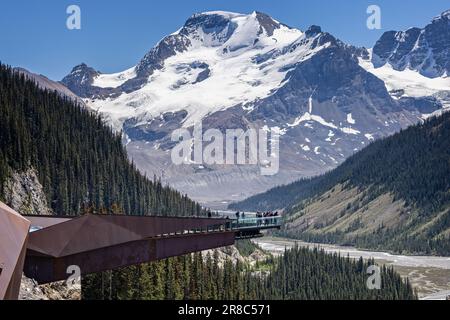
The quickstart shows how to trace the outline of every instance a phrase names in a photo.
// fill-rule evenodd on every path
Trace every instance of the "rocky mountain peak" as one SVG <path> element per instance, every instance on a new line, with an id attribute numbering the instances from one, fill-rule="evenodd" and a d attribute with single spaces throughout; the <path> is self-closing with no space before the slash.
<path id="1" fill-rule="evenodd" d="M 313 37 L 321 33 L 322 31 L 321 27 L 316 25 L 312 25 L 305 31 L 305 35 L 309 37 Z"/>
<path id="2" fill-rule="evenodd" d="M 254 14 L 259 23 L 261 27 L 260 32 L 265 32 L 267 36 L 273 36 L 275 30 L 279 29 L 281 27 L 281 23 L 278 22 L 268 15 L 264 13 L 255 11 Z"/>
<path id="3" fill-rule="evenodd" d="M 63 78 L 61 82 L 73 92 L 78 96 L 83 98 L 90 96 L 90 88 L 95 78 L 101 74 L 91 67 L 84 63 L 81 63 L 73 68 L 70 74 Z"/>
<path id="4" fill-rule="evenodd" d="M 217 11 L 208 12 L 195 14 L 189 18 L 180 30 L 178 34 L 188 37 L 193 40 L 197 40 L 204 46 L 220 46 L 224 44 L 237 33 L 236 37 L 242 40 L 245 38 L 257 38 L 260 36 L 272 37 L 275 31 L 283 25 L 266 14 L 256 11 L 250 14 L 240 14 L 231 12 Z"/>
<path id="5" fill-rule="evenodd" d="M 275 20 L 265 13 L 255 11 L 250 14 L 244 14 L 222 11 L 213 11 L 193 14 L 178 31 L 162 39 L 155 47 L 150 50 L 140 62 L 136 69 L 138 78 L 146 78 L 155 71 L 162 68 L 166 59 L 180 53 L 191 49 L 200 48 L 216 48 L 224 54 L 246 48 L 250 48 L 261 43 L 261 39 L 266 39 L 274 36 L 275 31 L 279 29 L 283 26 L 289 29 L 288 27 Z"/>
<path id="6" fill-rule="evenodd" d="M 97 75 L 101 73 L 99 72 L 94 69 L 90 67 L 85 63 L 81 63 L 73 68 L 71 72 L 72 75 L 83 74 L 93 74 Z"/>
<path id="7" fill-rule="evenodd" d="M 434 18 L 432 22 L 449 21 L 450 21 L 450 9 L 443 12 L 439 15 Z"/>
<path id="8" fill-rule="evenodd" d="M 445 76 L 450 74 L 450 10 L 448 10 L 432 20 L 431 23 L 423 28 L 411 28 L 405 31 L 391 31 L 384 33 L 373 49 L 373 62 L 376 67 L 380 67 L 386 64 L 390 64 L 395 70 L 402 71 L 406 69 L 415 70 L 427 77 L 433 78 Z"/>
<path id="9" fill-rule="evenodd" d="M 81 63 L 73 68 L 69 75 L 66 76 L 62 81 L 63 83 L 70 82 L 75 82 L 75 81 L 82 85 L 83 84 L 90 84 L 92 79 L 99 75 L 100 73 L 86 64 L 85 63 Z"/>
<path id="10" fill-rule="evenodd" d="M 201 35 L 212 35 L 218 43 L 226 41 L 231 35 L 236 28 L 236 24 L 232 23 L 232 18 L 238 16 L 237 14 L 225 12 L 208 12 L 204 13 L 195 14 L 188 19 L 181 30 L 178 33 L 182 35 L 196 38 L 201 41 L 204 40 Z"/>

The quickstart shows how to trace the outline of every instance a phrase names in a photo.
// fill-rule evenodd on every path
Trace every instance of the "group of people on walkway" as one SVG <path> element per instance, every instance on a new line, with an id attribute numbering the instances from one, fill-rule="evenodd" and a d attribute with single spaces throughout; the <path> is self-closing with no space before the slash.
<path id="1" fill-rule="evenodd" d="M 279 215 L 278 211 L 274 212 L 270 211 L 266 212 L 257 212 L 256 215 L 257 218 L 276 217 L 280 216 Z"/>
<path id="2" fill-rule="evenodd" d="M 278 217 L 279 215 L 278 211 L 272 212 L 273 211 L 269 211 L 265 212 L 257 212 L 256 214 L 256 218 L 263 218 Z M 239 211 L 235 213 L 236 219 L 245 219 L 246 217 L 245 212 L 239 212 Z"/>
<path id="3" fill-rule="evenodd" d="M 257 212 L 256 217 L 262 219 L 258 221 L 258 225 L 267 225 L 276 224 L 277 220 L 273 218 L 276 217 L 280 216 L 279 215 L 278 211 L 274 212 L 270 211 L 266 212 Z"/>

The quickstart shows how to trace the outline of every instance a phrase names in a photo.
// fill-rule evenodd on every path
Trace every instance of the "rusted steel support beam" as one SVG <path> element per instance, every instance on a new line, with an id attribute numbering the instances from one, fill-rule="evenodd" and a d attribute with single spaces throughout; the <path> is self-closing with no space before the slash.
<path id="1" fill-rule="evenodd" d="M 0 201 L 0 300 L 5 299 L 17 299 L 19 294 L 22 272 L 25 256 L 30 222 L 22 217 L 16 212 L 2 203 Z"/>
<path id="2" fill-rule="evenodd" d="M 43 256 L 35 252 L 29 251 L 26 260 L 24 270 L 26 276 L 34 279 L 40 284 L 48 283 L 67 279 L 71 275 L 67 273 L 67 268 L 74 265 L 79 267 L 82 275 L 125 267 L 182 255 L 200 251 L 233 245 L 235 240 L 235 232 L 225 232 L 203 233 L 140 240 L 71 255 L 57 258 Z"/>

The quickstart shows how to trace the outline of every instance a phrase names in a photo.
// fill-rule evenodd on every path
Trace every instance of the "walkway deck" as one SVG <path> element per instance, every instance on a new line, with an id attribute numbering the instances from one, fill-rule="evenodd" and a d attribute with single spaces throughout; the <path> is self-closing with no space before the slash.
<path id="1" fill-rule="evenodd" d="M 0 299 L 17 297 L 22 269 L 26 276 L 35 279 L 39 284 L 65 280 L 71 274 L 67 273 L 69 266 L 79 266 L 82 275 L 124 267 L 191 253 L 233 245 L 237 239 L 253 238 L 262 236 L 261 230 L 281 228 L 281 217 L 252 218 L 231 219 L 227 218 L 164 217 L 112 215 L 87 215 L 78 217 L 22 216 L 0 203 L 0 221 L 12 222 L 4 225 L 0 236 L 6 246 L 0 245 Z M 9 226 L 18 225 L 22 221 L 24 225 L 22 233 Z M 17 247 L 6 244 L 19 243 Z M 21 235 L 21 242 L 17 241 Z"/>

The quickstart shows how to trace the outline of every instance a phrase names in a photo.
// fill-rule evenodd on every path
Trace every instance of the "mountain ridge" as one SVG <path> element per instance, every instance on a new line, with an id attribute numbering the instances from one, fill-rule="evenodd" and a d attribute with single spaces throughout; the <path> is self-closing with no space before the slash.
<path id="1" fill-rule="evenodd" d="M 204 203 L 217 201 L 227 203 L 245 198 L 280 184 L 323 173 L 335 167 L 355 152 L 363 148 L 372 141 L 392 134 L 438 112 L 445 105 L 450 106 L 450 91 L 445 96 L 446 79 L 436 78 L 439 84 L 432 82 L 425 92 L 416 93 L 417 84 L 433 79 L 418 79 L 419 73 L 409 74 L 408 86 L 403 89 L 404 79 L 392 81 L 392 72 L 373 63 L 373 51 L 346 44 L 317 26 L 312 26 L 304 32 L 287 26 L 263 13 L 240 14 L 217 11 L 192 15 L 178 31 L 164 38 L 133 68 L 111 75 L 105 75 L 86 66 L 79 67 L 63 79 L 63 83 L 83 97 L 90 108 L 99 112 L 117 132 L 122 131 L 130 155 L 141 169 L 151 175 L 156 174 L 166 182 Z M 280 174 L 271 178 L 259 177 L 254 167 L 218 166 L 174 166 L 170 164 L 171 132 L 181 127 L 192 129 L 193 124 L 202 120 L 205 128 L 237 128 L 241 129 L 275 127 L 281 134 Z M 239 173 L 248 178 L 246 183 L 239 184 Z M 197 183 L 191 179 L 194 174 Z"/>
<path id="2" fill-rule="evenodd" d="M 388 63 L 396 70 L 402 71 L 406 69 L 417 70 L 421 74 L 433 78 L 450 75 L 450 10 L 447 10 L 432 20 L 430 24 L 422 28 L 413 27 L 405 31 L 392 31 L 384 33 L 373 49 L 374 55 L 372 61 L 378 68 Z"/>

